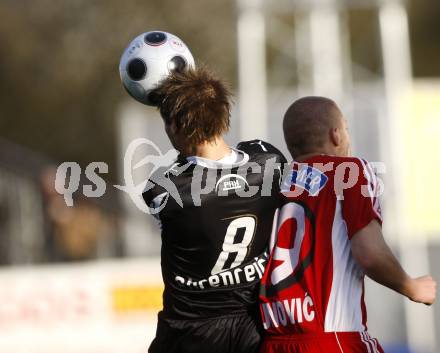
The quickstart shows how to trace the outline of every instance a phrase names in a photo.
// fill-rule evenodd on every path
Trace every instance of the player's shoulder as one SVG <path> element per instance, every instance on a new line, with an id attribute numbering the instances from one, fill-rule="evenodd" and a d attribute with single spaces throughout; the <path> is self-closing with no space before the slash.
<path id="1" fill-rule="evenodd" d="M 166 177 L 166 175 L 163 170 L 156 170 L 156 171 L 152 173 L 146 182 L 145 188 L 144 189 L 142 193 L 142 197 L 147 205 L 147 206 L 151 206 L 151 203 L 152 205 L 154 199 L 162 193 L 167 191 L 156 181 Z"/>
<path id="2" fill-rule="evenodd" d="M 357 157 L 353 156 L 355 157 L 335 157 L 335 164 L 342 167 L 347 168 L 357 169 L 361 172 L 362 171 L 363 173 L 367 172 L 371 172 L 372 168 L 370 162 L 363 158 Z"/>
<path id="3" fill-rule="evenodd" d="M 345 157 L 329 155 L 321 155 L 313 157 L 306 162 L 307 165 L 311 166 L 332 178 L 341 178 L 345 180 L 347 178 L 355 178 L 359 181 L 370 180 L 375 178 L 375 169 L 373 164 L 362 158 L 354 156 L 355 157 Z M 303 163 L 297 163 L 301 165 Z"/>
<path id="4" fill-rule="evenodd" d="M 146 181 L 146 184 L 142 193 L 142 196 L 146 204 L 149 206 L 160 196 L 163 195 L 169 191 L 166 187 L 171 182 L 171 178 L 180 175 L 187 170 L 187 165 L 180 160 L 176 160 L 173 164 L 167 166 L 163 166 L 156 169 L 149 177 Z"/>
<path id="5" fill-rule="evenodd" d="M 238 143 L 236 147 L 237 149 L 246 153 L 251 156 L 256 155 L 260 155 L 263 157 L 268 159 L 272 157 L 276 157 L 276 160 L 280 162 L 286 162 L 286 158 L 280 150 L 271 144 L 263 140 L 255 139 L 256 140 L 243 141 Z"/>
<path id="6" fill-rule="evenodd" d="M 373 164 L 366 160 L 366 159 L 354 156 L 350 157 L 326 156 L 326 163 L 331 162 L 332 164 L 331 168 L 325 170 L 331 170 L 330 174 L 331 174 L 336 178 L 340 178 L 344 180 L 352 178 L 356 181 L 354 184 L 363 184 L 367 182 L 374 182 L 375 184 L 377 178 L 375 169 Z"/>
<path id="7" fill-rule="evenodd" d="M 370 165 L 370 163 L 366 160 L 362 158 L 356 157 L 349 157 L 333 156 L 327 155 L 320 158 L 320 162 L 327 163 L 331 163 L 335 166 L 333 167 L 356 168 L 363 169 Z"/>

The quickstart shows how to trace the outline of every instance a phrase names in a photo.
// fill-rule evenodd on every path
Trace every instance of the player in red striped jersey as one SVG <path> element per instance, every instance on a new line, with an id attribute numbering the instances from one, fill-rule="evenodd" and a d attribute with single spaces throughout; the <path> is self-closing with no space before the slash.
<path id="1" fill-rule="evenodd" d="M 284 205 L 279 209 L 271 240 L 271 255 L 262 280 L 260 304 L 266 335 L 260 352 L 295 353 L 315 352 L 338 353 L 374 353 L 383 351 L 376 339 L 370 337 L 367 331 L 363 278 L 365 274 L 377 282 L 394 290 L 414 301 L 430 305 L 435 301 L 436 282 L 429 276 L 411 279 L 402 268 L 383 239 L 381 228 L 382 219 L 378 197 L 378 185 L 377 178 L 370 165 L 362 159 L 350 157 L 350 141 L 345 119 L 336 104 L 329 99 L 320 97 L 305 97 L 294 102 L 285 113 L 283 127 L 287 146 L 295 161 L 288 176 L 283 183 Z"/>

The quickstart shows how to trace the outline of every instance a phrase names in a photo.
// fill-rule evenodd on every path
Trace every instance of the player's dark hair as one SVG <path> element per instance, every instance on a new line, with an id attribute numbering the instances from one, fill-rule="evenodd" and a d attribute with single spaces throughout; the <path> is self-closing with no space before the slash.
<path id="1" fill-rule="evenodd" d="M 301 155 L 315 152 L 318 148 L 323 147 L 326 141 L 329 131 L 340 118 L 342 114 L 335 102 L 329 98 L 314 96 L 308 96 L 296 100 L 287 110 L 284 116 L 283 124 L 283 128 L 286 144 L 293 158 L 295 158 Z"/>
<path id="2" fill-rule="evenodd" d="M 156 104 L 162 117 L 166 123 L 170 123 L 174 121 L 178 130 L 192 146 L 211 141 L 218 136 L 222 135 L 228 131 L 230 124 L 231 94 L 229 90 L 224 83 L 205 67 L 200 67 L 192 70 L 192 68 L 182 72 L 175 72 L 162 81 L 158 87 L 154 92 Z"/>

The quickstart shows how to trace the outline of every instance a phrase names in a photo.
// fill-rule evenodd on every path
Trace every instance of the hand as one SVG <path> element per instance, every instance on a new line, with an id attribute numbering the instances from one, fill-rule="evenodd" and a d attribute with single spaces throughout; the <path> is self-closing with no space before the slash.
<path id="1" fill-rule="evenodd" d="M 436 289 L 437 283 L 431 276 L 428 275 L 420 277 L 414 279 L 410 279 L 408 285 L 408 293 L 407 297 L 411 300 L 418 303 L 423 303 L 426 305 L 431 305 L 435 302 L 436 294 Z"/>

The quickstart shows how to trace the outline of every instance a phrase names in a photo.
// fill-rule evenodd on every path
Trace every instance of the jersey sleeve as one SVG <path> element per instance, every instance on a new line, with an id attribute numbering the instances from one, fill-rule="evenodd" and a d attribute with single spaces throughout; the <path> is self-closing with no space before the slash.
<path id="1" fill-rule="evenodd" d="M 358 159 L 354 160 L 358 170 L 358 177 L 353 186 L 343 190 L 342 214 L 347 226 L 348 235 L 350 239 L 359 231 L 368 225 L 371 221 L 375 219 L 382 225 L 382 218 L 379 197 L 378 199 L 379 187 L 379 183 L 377 177 L 370 164 L 364 160 Z"/>
<path id="2" fill-rule="evenodd" d="M 146 205 L 150 210 L 155 208 L 156 207 L 157 207 L 155 200 L 157 197 L 157 185 L 156 185 L 149 180 L 148 179 L 146 186 L 146 187 L 142 194 L 142 197 Z M 160 220 L 159 215 L 154 213 L 150 213 L 155 219 Z"/>
<path id="3" fill-rule="evenodd" d="M 159 220 L 160 218 L 160 211 L 154 211 L 160 209 L 161 209 L 162 202 L 165 200 L 168 193 L 166 189 L 161 185 L 160 186 L 160 181 L 166 177 L 162 168 L 153 173 L 147 181 L 144 189 L 142 193 L 142 197 L 146 205 L 150 210 L 150 214 L 155 218 Z"/>
<path id="4" fill-rule="evenodd" d="M 290 167 L 285 157 L 281 151 L 271 144 L 261 140 L 255 139 L 256 140 L 244 141 L 237 144 L 237 149 L 238 149 L 252 155 L 257 155 L 261 157 L 264 162 L 266 166 L 269 165 L 276 168 L 274 176 L 274 183 L 272 186 L 272 196 L 280 192 L 280 185 L 284 174 L 286 170 Z"/>

